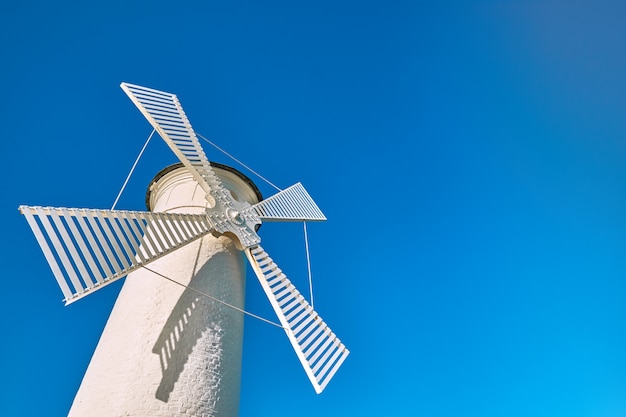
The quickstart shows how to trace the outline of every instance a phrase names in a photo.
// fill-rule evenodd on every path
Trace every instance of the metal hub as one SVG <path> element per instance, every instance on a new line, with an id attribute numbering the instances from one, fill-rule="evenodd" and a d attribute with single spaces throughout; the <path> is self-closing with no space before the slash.
<path id="1" fill-rule="evenodd" d="M 240 212 L 234 209 L 230 208 L 227 209 L 227 214 L 231 221 L 236 224 L 240 226 L 244 224 L 244 220 L 241 216 Z"/>

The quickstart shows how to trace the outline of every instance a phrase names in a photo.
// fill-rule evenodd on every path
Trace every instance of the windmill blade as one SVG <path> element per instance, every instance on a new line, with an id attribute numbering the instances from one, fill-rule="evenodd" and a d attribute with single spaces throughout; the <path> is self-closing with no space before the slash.
<path id="1" fill-rule="evenodd" d="M 212 195 L 216 200 L 229 204 L 232 200 L 230 194 L 222 187 L 221 182 L 212 169 L 200 143 L 176 95 L 132 84 L 122 83 L 121 87 L 131 100 L 146 118 L 180 160 L 190 171 L 194 178 L 208 195 Z"/>
<path id="2" fill-rule="evenodd" d="M 302 185 L 300 182 L 244 210 L 243 214 L 252 213 L 257 215 L 261 220 L 268 221 L 325 221 L 326 218 Z"/>
<path id="3" fill-rule="evenodd" d="M 66 305 L 79 299 L 182 246 L 211 232 L 214 228 L 206 215 L 143 212 L 137 211 L 120 211 L 30 206 L 20 206 L 19 210 L 26 218 L 44 254 L 64 295 Z"/>
<path id="4" fill-rule="evenodd" d="M 263 249 L 258 245 L 245 250 L 250 263 L 273 307 L 293 347 L 317 393 L 321 393 L 349 354 L 347 349 L 323 321 Z"/>

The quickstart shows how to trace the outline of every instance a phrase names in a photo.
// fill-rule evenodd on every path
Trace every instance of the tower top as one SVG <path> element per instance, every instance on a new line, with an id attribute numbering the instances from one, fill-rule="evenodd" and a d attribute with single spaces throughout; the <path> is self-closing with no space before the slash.
<path id="1" fill-rule="evenodd" d="M 238 170 L 230 166 L 214 162 L 210 162 L 211 166 L 222 181 L 222 183 L 230 192 L 236 200 L 241 200 L 246 201 L 250 204 L 254 204 L 263 200 L 262 194 L 254 182 L 244 174 Z M 166 176 L 171 175 L 178 170 L 187 170 L 185 166 L 181 163 L 176 163 L 164 168 L 156 174 L 148 186 L 146 193 L 145 200 L 146 208 L 151 211 L 154 207 L 154 194 L 157 190 L 157 183 Z M 246 195 L 240 195 L 244 189 Z"/>

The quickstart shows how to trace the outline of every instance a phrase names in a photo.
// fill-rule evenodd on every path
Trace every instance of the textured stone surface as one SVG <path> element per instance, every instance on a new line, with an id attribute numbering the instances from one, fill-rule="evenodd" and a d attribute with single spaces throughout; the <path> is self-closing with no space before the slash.
<path id="1" fill-rule="evenodd" d="M 127 277 L 69 413 L 71 417 L 94 416 L 216 416 L 233 417 L 238 414 L 242 352 L 243 314 L 237 311 L 165 279 L 145 269 L 140 269 Z M 245 265 L 242 254 L 228 237 L 206 236 L 150 264 L 150 268 L 185 285 L 233 305 L 244 308 Z M 153 191 L 154 211 L 202 212 L 205 202 L 201 190 L 184 170 L 177 170 L 163 177 Z"/>

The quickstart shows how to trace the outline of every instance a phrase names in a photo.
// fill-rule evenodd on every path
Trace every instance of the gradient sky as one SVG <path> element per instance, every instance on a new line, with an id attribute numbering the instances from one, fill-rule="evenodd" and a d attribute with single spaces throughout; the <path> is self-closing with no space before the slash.
<path id="1" fill-rule="evenodd" d="M 99 208 L 110 208 L 151 128 L 118 86 L 123 81 L 177 93 L 195 129 L 283 188 L 301 180 L 330 220 L 309 226 L 316 309 L 352 352 L 324 393 L 316 396 L 282 330 L 246 318 L 240 417 L 406 415 L 436 417 L 618 417 L 626 415 L 626 3 L 620 1 L 314 1 L 45 2 L 0 0 L 0 106 L 3 191 L 0 251 L 5 272 L 0 301 L 4 382 L 0 395 L 0 416 L 65 416 L 120 288 L 120 281 L 68 307 L 24 218 L 16 211 L 19 204 Z M 260 229 L 264 247 L 303 292 L 307 293 L 306 262 L 301 225 L 269 224 Z M 148 182 L 160 169 L 176 160 L 162 142 L 153 140 L 117 207 L 141 211 Z M 272 309 L 250 271 L 247 288 L 248 310 L 274 320 Z M 207 146 L 210 160 L 232 162 Z M 266 196 L 273 190 L 257 181 Z"/>

